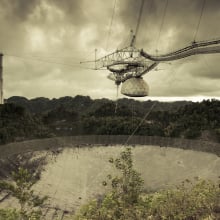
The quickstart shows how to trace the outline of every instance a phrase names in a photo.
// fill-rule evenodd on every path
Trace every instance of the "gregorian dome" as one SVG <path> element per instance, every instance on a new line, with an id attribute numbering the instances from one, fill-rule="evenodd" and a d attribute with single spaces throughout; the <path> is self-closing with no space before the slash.
<path id="1" fill-rule="evenodd" d="M 135 78 L 134 77 L 129 79 L 122 83 L 121 92 L 124 95 L 132 97 L 141 97 L 148 96 L 149 92 L 149 87 L 145 81 L 141 77 Z"/>

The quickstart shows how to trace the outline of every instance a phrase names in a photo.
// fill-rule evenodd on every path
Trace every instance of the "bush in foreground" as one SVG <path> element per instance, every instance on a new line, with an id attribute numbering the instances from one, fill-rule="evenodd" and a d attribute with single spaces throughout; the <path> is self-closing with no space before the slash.
<path id="1" fill-rule="evenodd" d="M 214 214 L 214 210 L 218 205 L 220 201 L 220 192 L 219 187 L 210 181 L 201 180 L 197 180 L 194 184 L 190 181 L 186 180 L 179 186 L 174 189 L 167 190 L 161 191 L 163 192 L 155 193 L 152 197 L 150 207 L 150 213 L 154 218 L 152 219 L 161 219 L 184 220 L 198 220 L 213 216 L 212 217 L 215 219 Z"/>
<path id="2" fill-rule="evenodd" d="M 3 191 L 8 193 L 12 196 L 17 199 L 20 205 L 20 210 L 5 209 L 7 210 L 1 209 L 0 212 L 0 220 L 27 220 L 31 219 L 40 220 L 42 215 L 41 208 L 47 198 L 46 197 L 42 197 L 42 198 L 37 195 L 35 195 L 33 189 L 32 191 L 32 187 L 36 182 L 38 180 L 35 175 L 30 173 L 27 169 L 21 168 L 19 168 L 17 172 L 13 172 L 12 175 L 12 180 L 11 182 L 5 181 L 0 181 L 0 191 Z"/>
<path id="3" fill-rule="evenodd" d="M 218 185 L 216 185 L 210 181 L 198 180 L 193 183 L 188 180 L 184 181 L 181 185 L 176 188 L 150 194 L 145 193 L 143 187 L 144 183 L 139 173 L 134 170 L 131 149 L 129 147 L 121 153 L 120 157 L 114 160 L 112 158 L 108 161 L 113 164 L 120 174 L 120 176 L 113 177 L 108 175 L 108 181 L 104 181 L 102 185 L 110 185 L 110 191 L 100 200 L 95 199 L 82 207 L 77 215 L 72 219 L 79 220 L 139 220 L 149 219 L 154 220 L 200 220 L 209 217 L 214 217 L 211 219 L 216 219 L 214 209 L 218 206 L 220 201 L 220 190 Z"/>
<path id="4" fill-rule="evenodd" d="M 202 220 L 209 217 L 209 219 L 220 219 L 217 217 L 220 201 L 220 190 L 219 186 L 209 181 L 197 179 L 193 182 L 187 180 L 183 182 L 176 188 L 153 193 L 146 193 L 143 187 L 144 183 L 140 174 L 134 169 L 131 149 L 129 147 L 121 153 L 119 158 L 115 159 L 112 158 L 108 160 L 117 169 L 118 176 L 107 175 L 107 181 L 103 181 L 103 185 L 110 189 L 108 193 L 104 195 L 102 199 L 94 199 L 80 209 L 77 215 L 70 217 L 70 219 L 79 220 L 165 220 Z M 34 194 L 32 187 L 37 180 L 34 174 L 31 174 L 27 169 L 19 168 L 17 172 L 14 172 L 12 176 L 13 182 L 0 181 L 0 191 L 2 190 L 11 193 L 11 195 L 18 199 L 20 206 L 20 210 L 8 209 L 0 209 L 0 220 L 26 220 L 33 219 L 38 220 L 42 219 L 42 214 L 41 210 L 46 198 L 40 198 Z"/>

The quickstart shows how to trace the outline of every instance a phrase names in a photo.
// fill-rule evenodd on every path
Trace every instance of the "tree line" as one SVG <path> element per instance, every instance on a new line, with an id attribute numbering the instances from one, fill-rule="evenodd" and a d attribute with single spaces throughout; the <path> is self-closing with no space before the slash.
<path id="1" fill-rule="evenodd" d="M 38 108 L 36 104 L 32 105 L 33 100 L 30 101 L 19 98 L 9 103 L 10 98 L 6 104 L 0 106 L 0 144 L 16 141 L 29 139 L 68 135 L 130 135 L 136 129 L 136 135 L 171 137 L 186 138 L 201 138 L 204 133 L 208 134 L 218 142 L 220 139 L 220 101 L 216 100 L 206 100 L 196 103 L 189 102 L 163 103 L 157 102 L 154 108 L 144 120 L 144 116 L 155 102 L 151 101 L 140 102 L 130 99 L 120 99 L 117 103 L 107 99 L 93 100 L 88 97 L 78 96 L 74 98 L 66 97 L 53 101 L 56 105 L 50 105 L 50 109 L 46 103 L 45 98 L 38 98 L 42 101 L 38 101 Z"/>

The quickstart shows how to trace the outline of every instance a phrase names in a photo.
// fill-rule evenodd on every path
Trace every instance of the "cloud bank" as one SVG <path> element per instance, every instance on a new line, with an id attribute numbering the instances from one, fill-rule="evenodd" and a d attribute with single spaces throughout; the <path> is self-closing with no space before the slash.
<path id="1" fill-rule="evenodd" d="M 0 0 L 0 51 L 4 53 L 4 90 L 6 98 L 15 95 L 25 96 L 29 98 L 42 96 L 51 98 L 65 96 L 88 95 L 94 98 L 116 98 L 115 84 L 107 79 L 108 71 L 97 71 L 86 68 L 94 67 L 91 63 L 80 65 L 80 61 L 89 60 L 94 60 L 94 49 L 98 48 L 98 56 L 114 51 L 118 47 L 125 46 L 128 42 L 130 29 L 135 29 L 137 21 L 141 0 L 116 0 L 115 12 L 111 30 L 109 30 L 114 4 L 114 0 L 65 0 L 61 1 L 57 0 Z M 163 53 L 175 50 L 185 46 L 194 41 L 219 38 L 220 34 L 219 24 L 220 16 L 220 1 L 216 0 L 206 1 L 199 27 L 198 26 L 203 0 L 168 0 L 166 13 L 162 22 L 166 0 L 145 0 L 141 22 L 137 38 L 137 47 L 141 48 L 150 53 Z M 157 71 L 152 71 L 144 76 L 150 87 L 150 96 L 155 97 L 199 97 L 203 96 L 210 97 L 220 97 L 220 54 L 190 57 L 167 64 L 160 64 Z"/>

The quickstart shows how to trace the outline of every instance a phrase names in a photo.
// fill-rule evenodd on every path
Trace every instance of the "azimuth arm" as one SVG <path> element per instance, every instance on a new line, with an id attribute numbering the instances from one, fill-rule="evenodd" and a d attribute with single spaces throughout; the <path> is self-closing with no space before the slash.
<path id="1" fill-rule="evenodd" d="M 163 61 L 171 61 L 180 59 L 193 55 L 201 54 L 205 54 L 220 53 L 220 45 L 212 46 L 211 45 L 220 43 L 220 40 L 216 41 L 213 41 L 197 43 L 192 44 L 192 45 L 168 54 L 160 55 L 157 56 L 151 55 L 147 53 L 142 50 L 140 53 L 141 53 L 141 55 L 150 60 L 158 62 Z"/>

